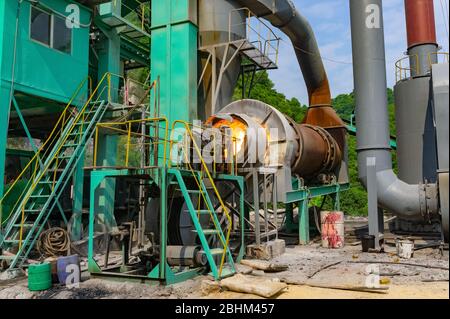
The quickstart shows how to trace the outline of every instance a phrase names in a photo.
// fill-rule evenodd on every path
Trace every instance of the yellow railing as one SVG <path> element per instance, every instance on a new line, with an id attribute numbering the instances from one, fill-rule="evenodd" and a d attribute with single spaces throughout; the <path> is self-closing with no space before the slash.
<path id="1" fill-rule="evenodd" d="M 75 117 L 72 123 L 67 130 L 63 125 L 61 132 L 62 141 L 58 138 L 56 142 L 59 143 L 58 147 L 52 156 L 46 161 L 48 163 L 42 168 L 36 164 L 31 180 L 33 182 L 22 200 L 18 201 L 22 203 L 21 210 L 21 219 L 19 237 L 19 249 L 21 248 L 23 239 L 23 227 L 25 220 L 25 208 L 28 201 L 39 183 L 46 174 L 52 165 L 53 164 L 57 164 L 54 168 L 54 177 L 52 187 L 52 191 L 55 185 L 57 172 L 63 162 L 59 162 L 58 157 L 65 143 L 74 130 L 75 126 L 81 122 L 80 131 L 80 137 L 82 136 L 86 118 L 86 111 L 92 112 L 97 103 L 101 101 L 106 90 L 107 90 L 108 100 L 111 96 L 111 73 L 106 73 L 100 81 L 84 105 Z M 92 103 L 93 98 L 98 93 L 99 93 L 96 101 Z M 103 85 L 105 80 L 107 81 L 108 85 L 106 86 Z M 100 86 L 104 86 L 100 92 L 99 91 Z M 92 107 L 88 108 L 89 104 Z"/>
<path id="2" fill-rule="evenodd" d="M 430 66 L 436 63 L 440 63 L 439 60 L 440 57 L 444 58 L 443 59 L 443 63 L 449 63 L 450 61 L 449 53 L 445 52 L 434 52 L 436 53 L 432 53 L 428 54 L 428 62 Z M 435 57 L 437 62 L 434 62 L 433 56 L 434 57 Z"/>
<path id="3" fill-rule="evenodd" d="M 208 124 L 205 126 L 197 124 L 191 124 L 186 122 L 185 124 L 189 126 L 191 130 L 198 130 L 202 133 L 207 130 L 215 130 L 220 134 L 212 134 L 207 142 L 213 145 L 212 154 L 208 154 L 211 158 L 210 171 L 211 169 L 215 176 L 217 173 L 234 175 L 238 175 L 238 157 L 237 144 L 238 138 L 226 132 L 220 131 L 220 128 L 216 127 L 212 127 Z M 179 149 L 174 149 L 174 145 L 177 145 L 183 143 L 182 150 L 187 151 L 196 151 L 193 145 L 189 145 L 188 141 L 184 139 L 184 141 L 176 141 L 172 138 L 170 139 L 171 145 L 169 149 L 170 154 L 169 159 L 170 163 L 169 166 L 172 167 L 182 168 L 182 163 L 177 154 L 177 159 L 172 158 L 172 151 Z M 232 143 L 232 149 L 228 148 L 225 150 L 231 154 L 222 153 L 226 143 L 221 139 L 225 138 Z M 180 134 L 185 138 L 189 137 L 184 131 Z M 184 168 L 189 169 L 189 164 L 185 162 Z M 189 155 L 183 152 L 184 157 Z M 221 147 L 217 147 L 220 143 Z M 174 132 L 172 129 L 172 136 Z M 219 155 L 219 162 L 217 160 Z"/>
<path id="4" fill-rule="evenodd" d="M 100 130 L 109 130 L 121 135 L 126 135 L 124 167 L 129 169 L 130 163 L 130 153 L 133 151 L 131 146 L 149 147 L 153 147 L 153 152 L 158 153 L 158 149 L 162 144 L 163 150 L 162 156 L 158 155 L 158 161 L 151 163 L 151 158 L 149 157 L 148 161 L 144 166 L 138 168 L 153 168 L 166 166 L 167 160 L 167 143 L 169 140 L 169 126 L 167 118 L 162 117 L 160 118 L 148 118 L 136 120 L 132 120 L 121 122 L 106 122 L 97 124 L 95 136 L 93 167 L 95 169 L 102 168 L 102 166 L 97 165 L 99 133 Z M 146 124 L 146 130 L 148 131 L 153 130 L 155 136 L 151 136 L 140 132 L 133 131 L 133 126 L 138 125 L 143 125 Z M 145 141 L 140 143 L 132 143 L 132 138 L 140 138 L 146 140 L 150 140 L 149 142 Z M 160 129 L 163 133 L 162 138 L 159 133 Z M 144 151 L 140 150 L 141 157 Z M 162 160 L 162 164 L 158 163 L 161 158 Z"/>
<path id="5" fill-rule="evenodd" d="M 413 76 L 413 74 L 420 74 L 420 69 L 419 56 L 416 54 L 417 55 L 407 56 L 399 60 L 395 63 L 396 71 L 396 82 L 400 82 L 401 81 L 409 78 Z M 411 58 L 414 58 L 416 61 L 415 66 L 411 66 Z M 407 61 L 407 66 L 405 66 L 405 65 Z"/>
<path id="6" fill-rule="evenodd" d="M 0 220 L 0 224 L 4 225 L 18 208 L 19 203 L 22 203 L 21 211 L 22 211 L 20 232 L 19 237 L 19 247 L 21 247 L 23 234 L 23 226 L 25 218 L 25 206 L 37 185 L 46 174 L 52 165 L 54 170 L 52 189 L 54 189 L 58 170 L 64 161 L 60 162 L 58 158 L 62 149 L 70 134 L 74 133 L 75 126 L 80 124 L 79 137 L 82 137 L 87 118 L 87 114 L 92 114 L 94 108 L 102 101 L 105 103 L 118 102 L 118 100 L 113 99 L 113 93 L 116 89 L 115 95 L 119 96 L 120 87 L 113 87 L 113 83 L 112 78 L 122 79 L 126 82 L 124 77 L 110 73 L 105 73 L 94 90 L 90 89 L 90 95 L 80 110 L 71 107 L 73 102 L 89 79 L 89 87 L 92 88 L 92 83 L 89 77 L 81 83 L 71 100 L 64 109 L 50 135 L 19 175 L 0 201 L 1 207 L 5 199 L 17 185 L 18 181 L 22 179 L 29 170 L 32 170 L 30 178 L 11 210 L 9 215 L 4 221 Z M 67 125 L 72 117 L 73 121 L 69 127 Z M 55 145 L 59 145 L 52 155 L 53 150 Z M 135 83 L 144 85 L 134 80 Z M 94 96 L 97 96 L 95 101 Z"/>
<path id="7" fill-rule="evenodd" d="M 209 169 L 202 155 L 202 151 L 195 141 L 190 125 L 185 121 L 178 120 L 173 123 L 171 132 L 174 132 L 177 124 L 181 124 L 189 137 L 195 151 L 200 161 L 202 173 L 205 173 L 211 185 L 228 222 L 228 227 L 225 240 L 225 242 L 221 236 L 218 236 L 224 248 L 219 269 L 219 275 L 221 275 L 225 261 L 225 258 L 228 250 L 231 233 L 232 224 L 232 220 L 229 212 L 219 193 Z M 221 226 L 217 224 L 213 215 L 214 207 L 210 207 L 207 197 L 202 188 L 201 181 L 197 177 L 188 157 L 188 152 L 184 152 L 186 157 L 185 159 L 190 171 L 191 171 L 200 192 L 200 196 L 206 204 L 208 210 L 211 218 L 217 230 L 221 229 Z M 174 143 L 178 143 L 171 138 L 170 143 L 170 150 L 172 150 Z M 169 166 L 172 166 L 172 162 L 170 158 L 169 162 Z"/>
<path id="8" fill-rule="evenodd" d="M 148 0 L 146 1 L 142 0 L 134 0 L 134 6 L 134 7 L 132 7 L 128 6 L 123 0 L 121 4 L 124 8 L 128 9 L 131 13 L 135 12 L 135 7 L 139 7 L 141 11 L 139 15 L 136 11 L 135 15 L 136 17 L 140 22 L 140 26 L 141 30 L 145 31 L 146 13 L 146 12 L 150 10 L 150 1 Z M 127 19 L 130 23 L 134 25 L 132 20 L 133 19 Z M 137 28 L 138 26 L 135 25 Z"/>
<path id="9" fill-rule="evenodd" d="M 421 69 L 420 59 L 418 54 L 413 54 L 415 55 L 410 55 L 406 56 L 399 60 L 395 63 L 396 73 L 396 82 L 399 82 L 403 80 L 408 79 L 416 75 L 420 75 L 424 70 Z M 449 53 L 445 52 L 436 52 L 427 54 L 427 63 L 430 70 L 432 65 L 438 63 L 445 63 L 449 63 L 450 61 Z M 411 65 L 413 60 L 415 65 Z M 441 57 L 441 62 L 439 60 Z"/>
<path id="10" fill-rule="evenodd" d="M 92 81 L 90 77 L 86 77 L 80 84 L 71 98 L 67 105 L 66 105 L 53 129 L 48 137 L 27 164 L 19 175 L 15 178 L 14 182 L 10 185 L 0 201 L 0 206 L 1 208 L 7 198 L 17 186 L 18 182 L 24 178 L 26 173 L 34 166 L 34 173 L 42 162 L 42 160 L 50 153 L 51 149 L 49 146 L 53 145 L 59 138 L 70 116 L 72 104 L 80 94 L 89 80 L 89 87 L 92 91 Z M 35 175 L 31 174 L 30 178 L 24 189 L 19 196 L 20 200 L 27 190 Z M 0 214 L 0 225 L 5 224 L 9 219 L 9 217 L 4 220 L 1 220 L 3 214 Z M 11 212 L 13 212 L 17 207 L 18 202 L 12 207 Z M 85 93 L 87 96 L 88 92 Z"/>

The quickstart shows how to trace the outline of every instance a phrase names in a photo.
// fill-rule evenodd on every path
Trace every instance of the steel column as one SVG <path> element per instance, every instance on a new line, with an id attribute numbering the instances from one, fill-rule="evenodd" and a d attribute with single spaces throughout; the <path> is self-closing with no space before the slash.
<path id="1" fill-rule="evenodd" d="M 152 82 L 159 78 L 160 106 L 160 115 L 167 117 L 170 124 L 175 120 L 191 121 L 198 118 L 197 113 L 197 58 L 197 41 L 198 29 L 196 25 L 197 21 L 197 1 L 187 0 L 170 0 L 168 1 L 152 1 L 152 15 L 151 68 Z"/>
<path id="2" fill-rule="evenodd" d="M 3 82 L 0 81 L 0 110 L 3 115 L 0 118 L 0 197 L 3 197 L 5 177 L 4 179 L 5 170 L 6 154 L 8 133 L 9 119 L 8 115 L 10 111 L 9 89 L 3 86 Z"/>

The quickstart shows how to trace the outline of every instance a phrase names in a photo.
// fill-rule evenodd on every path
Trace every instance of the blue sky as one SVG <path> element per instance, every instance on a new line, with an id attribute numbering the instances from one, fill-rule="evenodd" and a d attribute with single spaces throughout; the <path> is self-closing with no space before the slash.
<path id="1" fill-rule="evenodd" d="M 343 62 L 345 63 L 335 63 L 325 60 L 325 65 L 330 81 L 333 97 L 343 93 L 350 93 L 353 89 L 353 83 L 350 21 L 348 0 L 293 0 L 297 8 L 310 22 L 314 30 L 323 57 Z M 406 35 L 406 25 L 404 11 L 403 0 L 383 0 L 384 14 L 388 86 L 393 87 L 395 80 L 395 61 L 402 57 L 407 48 Z M 280 46 L 279 69 L 270 72 L 270 77 L 274 81 L 276 89 L 290 98 L 296 97 L 304 104 L 308 103 L 306 88 L 293 50 L 288 39 L 284 34 L 280 34 L 285 41 L 281 41 Z M 440 0 L 434 0 L 437 29 L 438 42 L 443 47 L 443 51 L 448 52 L 449 44 L 441 6 Z M 449 0 L 441 0 L 447 4 Z"/>

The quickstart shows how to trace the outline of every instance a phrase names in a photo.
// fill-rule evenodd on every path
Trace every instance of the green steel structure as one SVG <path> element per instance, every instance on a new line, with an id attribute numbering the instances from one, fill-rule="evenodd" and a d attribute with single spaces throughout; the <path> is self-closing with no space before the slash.
<path id="1" fill-rule="evenodd" d="M 246 177 L 239 175 L 234 159 L 230 169 L 216 170 L 216 165 L 207 164 L 202 156 L 203 145 L 195 141 L 192 122 L 200 118 L 198 96 L 199 78 L 206 78 L 206 67 L 200 76 L 200 64 L 198 0 L 115 0 L 111 1 L 67 0 L 0 0 L 0 160 L 0 210 L 0 249 L 14 254 L 0 254 L 0 260 L 6 261 L 10 269 L 26 266 L 42 231 L 50 224 L 66 226 L 73 242 L 80 242 L 87 235 L 88 269 L 94 275 L 172 284 L 208 271 L 217 280 L 235 273 L 235 263 L 244 257 L 250 224 L 249 211 L 256 208 L 249 203 Z M 286 228 L 290 231 L 298 229 L 301 245 L 309 242 L 308 202 L 311 198 L 332 196 L 339 210 L 339 193 L 347 189 L 349 184 L 333 184 L 309 187 L 295 178 L 292 191 L 287 193 Z M 174 263 L 169 228 L 173 220 L 172 201 L 175 196 L 182 202 L 181 210 L 186 211 L 201 254 L 206 260 L 188 265 Z M 181 128 L 184 136 L 191 137 L 190 147 L 200 160 L 198 164 L 180 163 L 171 158 L 172 149 L 179 143 L 171 135 Z M 117 213 L 122 202 L 120 188 L 123 183 L 138 185 L 137 206 L 133 216 Z M 234 49 L 233 59 L 242 54 L 247 63 L 252 52 L 264 53 L 247 40 Z M 111 241 L 120 242 L 122 265 L 111 267 L 108 262 Z M 16 172 L 5 174 L 6 155 L 28 158 Z M 158 212 L 158 218 L 151 221 L 157 230 L 153 233 L 143 233 L 144 226 L 147 206 Z M 31 151 L 8 151 L 8 139 L 20 137 L 26 140 Z M 129 246 L 135 234 L 152 238 L 151 256 L 144 254 L 150 251 L 140 240 L 137 248 Z M 148 76 L 144 83 L 130 81 L 132 70 L 146 68 Z M 105 261 L 99 260 L 99 232 L 106 234 Z M 144 265 L 133 268 L 128 257 L 138 249 Z M 293 204 L 299 204 L 299 223 L 294 225 Z M 235 62 L 223 60 L 219 80 L 227 68 Z M 232 186 L 233 205 L 222 194 Z M 138 143 L 143 149 L 131 153 L 130 148 Z M 68 209 L 64 203 L 67 192 L 70 203 Z M 135 233 L 134 222 L 140 225 Z M 217 45 L 214 55 L 222 49 Z M 125 191 L 131 197 L 131 187 Z M 140 155 L 142 161 L 132 159 Z M 239 52 L 246 46 L 246 53 Z M 261 63 L 268 59 L 264 55 Z"/>

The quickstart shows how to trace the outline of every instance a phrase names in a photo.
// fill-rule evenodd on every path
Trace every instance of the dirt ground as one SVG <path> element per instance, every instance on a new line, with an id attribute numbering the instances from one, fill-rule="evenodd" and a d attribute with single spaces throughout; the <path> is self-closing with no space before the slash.
<path id="1" fill-rule="evenodd" d="M 425 299 L 449 299 L 449 258 L 448 251 L 442 252 L 438 249 L 425 249 L 416 252 L 414 258 L 409 260 L 400 260 L 394 253 L 394 248 L 387 248 L 386 253 L 380 254 L 360 253 L 360 246 L 351 246 L 338 250 L 322 249 L 317 244 L 304 247 L 294 246 L 286 248 L 286 253 L 271 262 L 289 265 L 288 270 L 277 273 L 267 273 L 253 270 L 248 276 L 264 277 L 287 283 L 287 288 L 273 298 L 284 299 L 404 299 L 412 298 Z M 226 291 L 205 275 L 176 285 L 166 287 L 126 282 L 120 282 L 102 279 L 85 279 L 78 288 L 69 289 L 56 285 L 52 289 L 42 292 L 30 292 L 27 288 L 27 279 L 23 278 L 10 281 L 0 281 L 0 299 L 64 299 L 68 298 L 79 299 L 147 299 L 166 298 L 181 299 L 186 298 L 243 299 L 262 298 L 255 295 Z M 382 293 L 376 293 L 342 290 L 344 288 L 363 287 L 370 273 L 378 275 L 388 289 Z M 401 265 L 403 263 L 413 263 L 421 266 Z M 339 289 L 320 288 L 316 287 L 332 286 Z M 245 266 L 238 269 L 249 271 Z"/>

